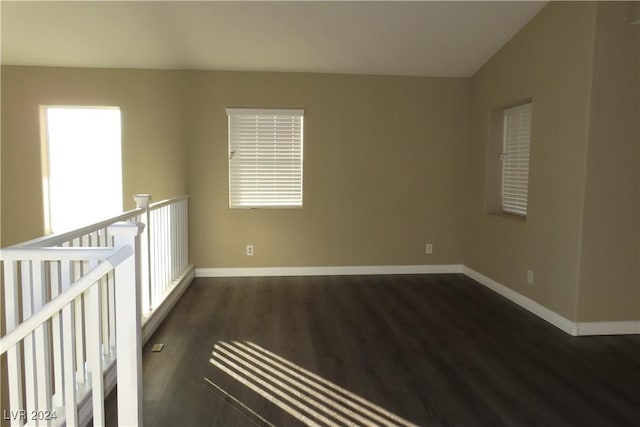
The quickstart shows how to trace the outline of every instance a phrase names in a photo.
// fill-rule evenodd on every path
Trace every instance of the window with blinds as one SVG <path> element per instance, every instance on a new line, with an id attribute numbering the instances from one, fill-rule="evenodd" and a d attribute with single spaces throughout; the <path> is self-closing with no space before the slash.
<path id="1" fill-rule="evenodd" d="M 532 113 L 532 103 L 525 104 L 503 110 L 503 144 L 501 156 L 502 164 L 502 211 L 522 216 L 527 216 L 529 168 Z"/>
<path id="2" fill-rule="evenodd" d="M 303 200 L 303 122 L 304 110 L 228 108 L 229 156 L 229 208 L 274 208 L 301 207 Z"/>

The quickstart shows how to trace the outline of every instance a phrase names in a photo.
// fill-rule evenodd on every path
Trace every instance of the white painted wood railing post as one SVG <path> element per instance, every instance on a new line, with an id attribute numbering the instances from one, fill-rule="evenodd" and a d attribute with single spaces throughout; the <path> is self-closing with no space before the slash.
<path id="1" fill-rule="evenodd" d="M 134 249 L 134 255 L 123 262 L 115 269 L 116 285 L 116 340 L 117 374 L 118 390 L 117 394 L 118 412 L 118 425 L 125 426 L 143 426 L 142 365 L 142 351 L 140 298 L 139 237 L 144 225 L 140 223 L 136 224 L 128 223 L 117 223 L 109 227 L 109 231 L 114 238 L 114 246 L 118 248 L 129 245 Z"/>
<path id="2" fill-rule="evenodd" d="M 133 197 L 136 203 L 136 208 L 141 208 L 145 211 L 140 214 L 140 221 L 145 227 L 140 236 L 140 240 L 141 292 L 141 303 L 142 315 L 150 312 L 152 308 L 150 273 L 151 266 L 150 245 L 150 218 L 149 203 L 151 199 L 151 194 L 137 194 Z"/>
<path id="3" fill-rule="evenodd" d="M 25 408 L 23 397 L 22 372 L 23 374 L 22 353 L 20 346 L 15 346 L 7 350 L 7 369 L 8 383 L 10 392 L 9 397 L 9 410 L 15 413 Z M 14 261 L 5 261 L 4 264 L 5 310 L 5 320 L 6 330 L 10 331 L 19 325 L 20 321 L 18 300 L 19 288 L 16 272 L 18 271 L 18 263 Z M 23 426 L 21 417 L 13 417 L 11 420 L 11 426 Z"/>

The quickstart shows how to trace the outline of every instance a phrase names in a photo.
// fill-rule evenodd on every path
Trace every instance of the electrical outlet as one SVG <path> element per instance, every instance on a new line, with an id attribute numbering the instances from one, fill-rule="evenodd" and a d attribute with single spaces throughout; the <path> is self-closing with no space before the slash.
<path id="1" fill-rule="evenodd" d="M 251 244 L 247 245 L 246 246 L 246 255 L 249 256 L 253 256 L 254 254 L 254 246 Z"/>
<path id="2" fill-rule="evenodd" d="M 433 252 L 433 245 L 431 243 L 427 243 L 426 246 L 426 254 L 432 254 Z"/>
<path id="3" fill-rule="evenodd" d="M 528 270 L 527 273 L 527 283 L 532 286 L 534 278 L 533 272 L 532 270 Z"/>

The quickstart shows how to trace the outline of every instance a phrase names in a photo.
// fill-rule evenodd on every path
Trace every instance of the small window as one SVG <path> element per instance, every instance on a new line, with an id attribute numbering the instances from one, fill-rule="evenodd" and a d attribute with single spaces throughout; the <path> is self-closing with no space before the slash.
<path id="1" fill-rule="evenodd" d="M 229 160 L 229 208 L 278 208 L 301 207 L 303 200 L 303 122 L 304 110 L 228 108 Z"/>
<path id="2" fill-rule="evenodd" d="M 529 167 L 531 132 L 532 103 L 525 104 L 502 110 L 502 151 L 500 156 L 502 164 L 502 186 L 501 195 L 503 212 L 523 216 L 527 216 L 528 194 Z"/>
<path id="3" fill-rule="evenodd" d="M 123 205 L 121 145 L 121 116 L 120 109 L 116 107 L 70 107 L 45 106 L 41 108 L 43 123 L 43 188 L 46 232 L 63 232 L 91 224 L 122 213 Z"/>

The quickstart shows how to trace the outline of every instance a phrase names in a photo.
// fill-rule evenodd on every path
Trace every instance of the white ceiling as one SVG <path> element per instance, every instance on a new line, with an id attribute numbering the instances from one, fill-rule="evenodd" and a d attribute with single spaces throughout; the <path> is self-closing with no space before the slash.
<path id="1" fill-rule="evenodd" d="M 1 64 L 22 65 L 135 68 L 284 71 L 431 76 L 471 76 L 542 8 L 547 2 L 506 1 L 502 2 L 235 2 L 96 2 L 92 1 L 58 2 L 24 2 L 1 1 Z"/>

